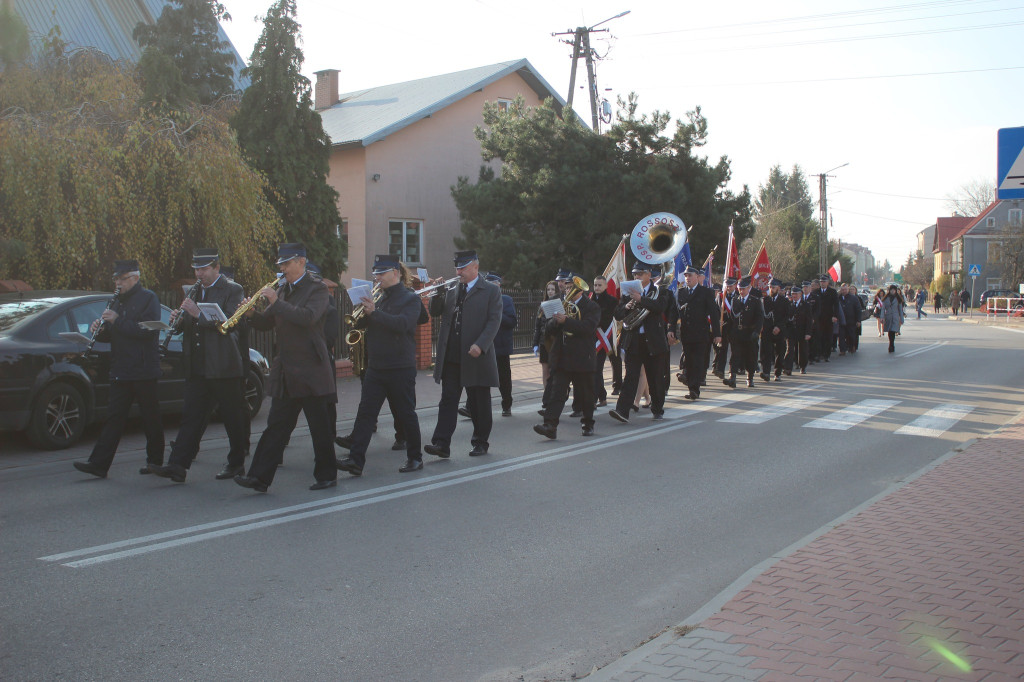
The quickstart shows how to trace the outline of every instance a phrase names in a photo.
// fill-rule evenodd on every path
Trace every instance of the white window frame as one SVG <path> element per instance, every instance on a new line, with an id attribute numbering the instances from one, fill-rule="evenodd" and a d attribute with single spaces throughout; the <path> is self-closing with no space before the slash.
<path id="1" fill-rule="evenodd" d="M 1011 227 L 1020 227 L 1022 224 L 1022 216 L 1024 216 L 1024 209 L 1018 208 L 1014 208 L 1008 210 L 1008 222 Z"/>
<path id="2" fill-rule="evenodd" d="M 497 101 L 497 105 L 499 112 L 505 112 L 512 108 L 513 100 L 510 99 L 500 98 Z"/>
<path id="3" fill-rule="evenodd" d="M 995 225 L 995 218 L 993 217 L 988 217 L 986 220 L 986 227 L 994 227 Z"/>
<path id="4" fill-rule="evenodd" d="M 402 242 L 401 253 L 398 255 L 400 260 L 407 265 L 423 266 L 422 260 L 425 224 L 424 219 L 388 218 L 387 236 L 388 250 L 391 254 L 391 227 L 392 223 L 402 223 Z M 412 261 L 407 259 L 408 253 L 408 225 L 411 223 L 417 223 L 419 232 L 418 239 L 417 250 L 420 256 L 420 260 Z"/>

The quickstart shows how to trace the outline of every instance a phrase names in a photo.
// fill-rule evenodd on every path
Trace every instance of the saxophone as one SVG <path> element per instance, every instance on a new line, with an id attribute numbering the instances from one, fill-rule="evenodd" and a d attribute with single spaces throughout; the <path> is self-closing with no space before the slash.
<path id="1" fill-rule="evenodd" d="M 351 329 L 346 335 L 345 341 L 350 347 L 350 359 L 352 363 L 353 375 L 360 376 L 364 374 L 368 360 L 367 354 L 365 333 L 360 329 Z M 345 317 L 346 324 L 351 326 L 358 322 L 365 316 L 364 305 L 358 304 L 349 315 Z M 380 302 L 383 295 L 382 287 L 378 284 L 373 287 L 371 297 L 375 305 Z"/>
<path id="2" fill-rule="evenodd" d="M 226 334 L 241 321 L 242 317 L 250 310 L 254 308 L 263 298 L 258 292 L 265 288 L 278 288 L 285 280 L 284 275 L 280 275 L 269 283 L 258 289 L 256 294 L 246 303 L 238 307 L 232 316 L 221 324 L 218 328 L 221 334 Z"/>

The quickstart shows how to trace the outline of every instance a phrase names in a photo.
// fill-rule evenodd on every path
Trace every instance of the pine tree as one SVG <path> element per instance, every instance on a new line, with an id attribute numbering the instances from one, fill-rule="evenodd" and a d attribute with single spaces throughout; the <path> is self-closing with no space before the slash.
<path id="1" fill-rule="evenodd" d="M 303 55 L 298 46 L 299 25 L 295 20 L 296 0 L 278 0 L 268 11 L 264 19 L 264 29 L 254 48 L 246 73 L 252 80 L 231 123 L 238 135 L 239 143 L 250 164 L 265 174 L 273 190 L 268 193 L 268 199 L 280 215 L 288 241 L 305 243 L 310 259 L 319 265 L 325 276 L 333 279 L 346 268 L 347 245 L 336 234 L 341 221 L 337 206 L 338 194 L 328 183 L 330 141 L 323 129 L 320 115 L 313 109 L 310 81 L 301 75 Z"/>
<path id="2" fill-rule="evenodd" d="M 143 101 L 162 110 L 182 111 L 189 102 L 211 104 L 221 97 L 235 91 L 233 76 L 234 55 L 229 50 L 231 44 L 220 40 L 218 20 L 231 20 L 223 5 L 213 0 L 169 0 L 177 8 L 167 4 L 154 25 L 139 23 L 133 31 L 133 36 L 144 50 L 139 66 L 145 85 Z"/>

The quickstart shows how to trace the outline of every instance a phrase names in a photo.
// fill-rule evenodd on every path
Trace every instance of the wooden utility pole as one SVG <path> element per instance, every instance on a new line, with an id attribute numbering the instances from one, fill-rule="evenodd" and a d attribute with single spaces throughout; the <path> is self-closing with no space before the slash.
<path id="1" fill-rule="evenodd" d="M 590 33 L 597 32 L 608 32 L 608 29 L 595 29 L 599 25 L 628 14 L 628 10 L 590 27 L 578 27 L 574 30 L 552 33 L 552 36 L 573 35 L 573 50 L 569 88 L 566 105 L 571 112 L 576 86 L 577 63 L 580 57 L 585 58 L 588 78 L 589 99 L 591 107 L 593 131 L 599 132 L 599 119 L 595 65 L 595 55 L 589 40 Z M 562 41 L 569 44 L 568 40 Z"/>

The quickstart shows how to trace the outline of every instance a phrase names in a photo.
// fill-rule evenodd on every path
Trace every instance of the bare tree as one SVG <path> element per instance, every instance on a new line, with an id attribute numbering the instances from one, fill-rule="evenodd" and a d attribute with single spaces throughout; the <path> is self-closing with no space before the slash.
<path id="1" fill-rule="evenodd" d="M 798 207 L 793 205 L 782 206 L 783 197 L 763 197 L 765 203 L 759 207 L 761 212 L 753 236 L 739 245 L 739 253 L 741 268 L 745 272 L 749 269 L 763 241 L 767 239 L 766 250 L 772 266 L 773 275 L 784 280 L 790 280 L 794 277 L 797 267 L 797 253 L 791 236 L 793 223 L 799 225 L 803 223 Z"/>
<path id="2" fill-rule="evenodd" d="M 1002 239 L 1001 246 L 997 250 L 996 263 L 1001 268 L 1004 283 L 1007 287 L 1016 289 L 1019 284 L 1024 283 L 1024 228 L 1020 225 L 1007 225 L 1001 228 Z"/>
<path id="3" fill-rule="evenodd" d="M 977 216 L 995 200 L 995 184 L 991 181 L 976 178 L 962 185 L 955 191 L 946 195 L 946 208 L 950 213 L 954 213 L 964 216 L 973 217 Z"/>

